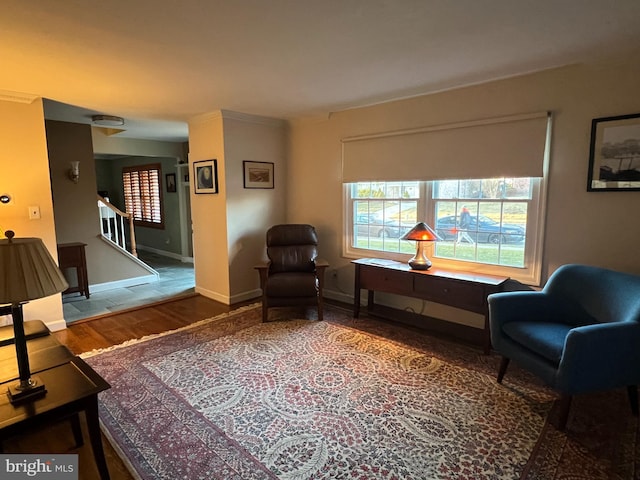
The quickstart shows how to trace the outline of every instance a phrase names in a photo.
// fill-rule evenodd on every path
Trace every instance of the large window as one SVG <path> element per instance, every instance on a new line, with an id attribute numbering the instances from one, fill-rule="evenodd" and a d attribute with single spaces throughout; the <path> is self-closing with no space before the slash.
<path id="1" fill-rule="evenodd" d="M 401 236 L 419 221 L 424 221 L 436 231 L 440 239 L 431 246 L 430 256 L 434 263 L 443 266 L 506 275 L 534 285 L 539 281 L 540 243 L 538 232 L 540 197 L 540 178 L 494 178 L 489 179 L 447 180 L 420 182 L 362 182 L 345 184 L 347 211 L 345 254 L 351 257 L 371 256 L 405 260 L 416 251 L 414 242 L 400 240 Z"/>
<path id="2" fill-rule="evenodd" d="M 507 276 L 532 285 L 540 283 L 545 201 L 544 193 L 549 163 L 549 146 L 552 123 L 550 112 L 532 112 L 512 115 L 346 137 L 342 139 L 342 180 L 345 187 L 345 221 L 344 252 L 347 257 L 381 257 L 406 262 L 415 251 L 415 243 L 401 240 L 401 236 L 419 221 L 423 221 L 436 230 L 441 239 L 430 244 L 427 249 L 435 266 Z"/>
<path id="3" fill-rule="evenodd" d="M 352 246 L 357 249 L 376 250 L 387 252 L 409 252 L 408 246 L 399 238 L 414 225 L 418 216 L 418 207 L 420 199 L 420 186 L 418 182 L 364 182 L 351 185 L 352 211 Z"/>
<path id="4" fill-rule="evenodd" d="M 162 205 L 162 191 L 160 183 L 161 173 L 161 168 L 160 164 L 154 164 L 150 165 L 144 165 L 127 167 L 123 168 L 123 186 L 126 212 L 134 215 L 134 224 L 141 226 L 157 228 L 164 228 L 164 217 Z"/>

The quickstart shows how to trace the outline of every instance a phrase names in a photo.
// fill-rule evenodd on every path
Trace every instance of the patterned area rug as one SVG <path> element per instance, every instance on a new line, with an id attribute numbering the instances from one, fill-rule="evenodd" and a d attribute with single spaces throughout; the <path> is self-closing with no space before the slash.
<path id="1" fill-rule="evenodd" d="M 181 330 L 86 355 L 86 359 L 113 387 L 100 395 L 100 413 L 103 429 L 137 478 L 146 479 L 442 479 L 489 479 L 632 478 L 638 463 L 638 422 L 630 416 L 617 415 L 635 423 L 624 430 L 627 449 L 599 457 L 579 442 L 585 435 L 572 438 L 572 432 L 589 424 L 588 405 L 576 404 L 567 435 L 558 432 L 545 421 L 552 410 L 554 395 L 518 369 L 511 366 L 503 385 L 496 384 L 497 356 L 483 356 L 479 351 L 370 319 L 354 321 L 347 313 L 328 307 L 323 323 L 311 320 L 282 320 L 261 324 L 259 308 L 249 307 Z M 600 449 L 606 432 L 599 433 Z"/>

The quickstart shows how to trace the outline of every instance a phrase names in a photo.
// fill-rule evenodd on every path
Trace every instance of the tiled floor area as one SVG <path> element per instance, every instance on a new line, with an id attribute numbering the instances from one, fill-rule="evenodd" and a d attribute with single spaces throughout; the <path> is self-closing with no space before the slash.
<path id="1" fill-rule="evenodd" d="M 195 281 L 193 264 L 186 263 L 153 253 L 140 251 L 138 257 L 160 273 L 159 281 L 151 283 L 116 289 L 91 294 L 89 300 L 77 293 L 63 296 L 63 307 L 64 317 L 67 323 L 91 317 L 112 313 L 116 311 L 156 302 L 173 296 L 186 294 L 194 292 Z"/>

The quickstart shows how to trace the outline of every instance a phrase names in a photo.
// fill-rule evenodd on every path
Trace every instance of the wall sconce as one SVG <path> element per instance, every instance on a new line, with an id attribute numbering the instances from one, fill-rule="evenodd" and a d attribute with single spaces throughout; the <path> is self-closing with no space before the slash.
<path id="1" fill-rule="evenodd" d="M 68 171 L 68 177 L 72 182 L 77 184 L 79 181 L 79 161 L 71 161 L 70 163 L 70 167 Z"/>

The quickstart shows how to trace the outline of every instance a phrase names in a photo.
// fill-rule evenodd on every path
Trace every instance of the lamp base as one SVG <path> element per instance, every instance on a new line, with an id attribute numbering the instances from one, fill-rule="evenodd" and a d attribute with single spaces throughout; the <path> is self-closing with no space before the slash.
<path id="1" fill-rule="evenodd" d="M 415 270 L 427 270 L 432 266 L 432 262 L 430 260 L 426 259 L 420 259 L 420 261 L 415 261 L 414 259 L 410 259 L 408 263 L 411 268 Z"/>
<path id="2" fill-rule="evenodd" d="M 43 382 L 36 377 L 32 377 L 25 381 L 19 382 L 8 387 L 7 394 L 11 403 L 14 404 L 29 401 L 44 396 L 47 391 Z"/>
<path id="3" fill-rule="evenodd" d="M 426 241 L 417 241 L 417 248 L 415 256 L 410 259 L 408 263 L 412 269 L 417 270 L 427 270 L 432 266 L 432 262 L 427 258 L 426 254 Z"/>

